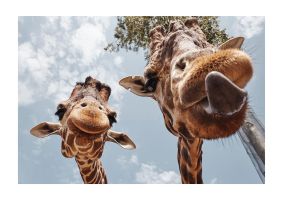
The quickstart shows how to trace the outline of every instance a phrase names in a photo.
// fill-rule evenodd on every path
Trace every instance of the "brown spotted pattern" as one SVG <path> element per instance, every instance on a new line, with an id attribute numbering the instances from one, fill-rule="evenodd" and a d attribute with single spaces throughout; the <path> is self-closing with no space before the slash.
<path id="1" fill-rule="evenodd" d="M 202 178 L 202 148 L 203 140 L 198 138 L 187 140 L 182 137 L 179 137 L 178 142 L 178 153 L 177 155 L 180 173 L 181 173 L 181 177 L 182 183 L 194 183 L 198 184 L 203 183 Z"/>
<path id="2" fill-rule="evenodd" d="M 227 113 L 211 112 L 207 108 L 210 103 L 205 83 L 207 77 L 215 72 L 220 73 L 230 81 L 239 92 L 248 82 L 252 76 L 252 66 L 250 57 L 237 47 L 226 48 L 230 45 L 225 44 L 225 48 L 216 47 L 207 42 L 205 35 L 200 28 L 195 18 L 189 18 L 185 23 L 178 21 L 171 22 L 167 32 L 162 26 L 158 26 L 149 32 L 150 42 L 149 46 L 150 50 L 149 62 L 144 70 L 144 76 L 132 76 L 126 77 L 120 81 L 120 84 L 127 89 L 140 96 L 151 97 L 158 102 L 159 106 L 164 118 L 165 125 L 169 132 L 178 137 L 178 160 L 182 183 L 202 183 L 202 147 L 203 139 L 215 139 L 228 137 L 236 132 L 240 127 L 244 121 L 247 108 L 247 99 L 244 97 L 240 108 Z M 226 89 L 225 91 L 228 97 L 232 90 Z M 234 99 L 230 105 L 236 105 Z M 238 44 L 242 43 L 240 39 Z"/>
<path id="3" fill-rule="evenodd" d="M 102 156 L 103 149 L 105 141 L 105 134 L 95 135 L 97 136 L 92 136 L 74 133 L 67 128 L 60 128 L 60 134 L 62 138 L 62 142 L 61 149 L 62 155 L 69 158 L 74 156 L 79 168 L 81 176 L 84 182 L 90 184 L 94 183 L 95 184 L 102 184 L 107 182 L 106 174 L 102 166 L 102 164 L 99 158 Z"/>
<path id="4" fill-rule="evenodd" d="M 62 137 L 61 148 L 62 155 L 68 158 L 75 158 L 80 171 L 80 173 L 84 183 L 97 183 L 102 184 L 107 183 L 107 178 L 100 159 L 102 155 L 104 146 L 106 141 L 110 141 L 119 144 L 119 140 L 123 141 L 124 148 L 132 149 L 136 147 L 133 142 L 124 134 L 110 130 L 112 123 L 116 123 L 116 113 L 108 106 L 108 100 L 111 93 L 111 88 L 107 85 L 89 76 L 85 80 L 84 82 L 77 82 L 70 96 L 67 100 L 58 103 L 56 114 L 59 118 L 60 123 L 43 122 L 32 128 L 30 132 L 34 136 L 42 138 L 51 135 L 58 135 Z M 128 144 L 129 141 L 130 147 Z"/>

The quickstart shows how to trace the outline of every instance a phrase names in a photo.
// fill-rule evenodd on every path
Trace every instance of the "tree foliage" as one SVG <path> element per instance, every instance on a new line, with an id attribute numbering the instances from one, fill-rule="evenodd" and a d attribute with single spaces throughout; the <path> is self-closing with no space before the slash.
<path id="1" fill-rule="evenodd" d="M 184 22 L 187 18 L 187 16 L 125 16 L 121 17 L 117 17 L 117 25 L 115 29 L 114 37 L 116 41 L 108 44 L 105 50 L 112 51 L 119 51 L 120 48 L 123 48 L 127 50 L 137 51 L 141 48 L 146 50 L 146 59 L 148 54 L 147 50 L 149 43 L 149 39 L 148 34 L 151 29 L 158 25 L 163 25 L 167 31 L 171 20 L 180 20 Z M 200 26 L 207 38 L 207 41 L 212 44 L 217 45 L 227 40 L 229 36 L 225 33 L 225 29 L 220 29 L 218 22 L 218 17 L 214 16 L 201 16 L 197 18 Z"/>

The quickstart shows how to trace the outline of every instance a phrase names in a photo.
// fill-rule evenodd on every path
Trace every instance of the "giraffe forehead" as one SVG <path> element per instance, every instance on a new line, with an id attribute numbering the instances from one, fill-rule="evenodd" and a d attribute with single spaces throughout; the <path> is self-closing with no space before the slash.
<path id="1" fill-rule="evenodd" d="M 207 49 L 207 51 L 212 51 L 214 47 L 205 40 L 197 33 L 193 30 L 185 29 L 179 29 L 175 31 L 168 32 L 163 38 L 158 40 L 158 45 L 155 44 L 155 48 L 151 50 L 150 59 L 149 64 L 145 67 L 144 74 L 145 78 L 151 78 L 147 75 L 155 74 L 160 76 L 165 73 L 170 73 L 170 68 L 175 61 L 184 54 L 193 58 L 199 57 L 199 52 L 203 52 L 203 49 Z M 157 43 L 155 41 L 150 43 Z M 152 46 L 154 45 L 149 45 Z"/>
<path id="2" fill-rule="evenodd" d="M 97 88 L 93 86 L 84 86 L 80 88 L 78 89 L 80 90 L 76 91 L 75 95 L 72 95 L 69 100 L 71 101 L 69 102 L 74 102 L 78 101 L 82 99 L 94 100 L 102 102 L 104 101 L 102 100 L 99 92 Z"/>
<path id="3" fill-rule="evenodd" d="M 111 89 L 107 84 L 103 83 L 98 80 L 93 78 L 90 76 L 88 76 L 85 80 L 85 82 L 77 82 L 71 94 L 69 99 L 74 100 L 83 98 L 87 96 L 89 96 L 95 98 L 96 100 L 103 101 L 107 101 L 111 93 Z"/>
<path id="4" fill-rule="evenodd" d="M 58 109 L 62 108 L 60 107 L 71 108 L 82 101 L 82 100 L 86 100 L 98 103 L 99 104 L 105 104 L 107 103 L 101 96 L 98 89 L 97 89 L 95 85 L 88 85 L 84 86 L 76 86 L 73 90 L 71 95 L 69 99 L 58 104 L 57 110 Z"/>

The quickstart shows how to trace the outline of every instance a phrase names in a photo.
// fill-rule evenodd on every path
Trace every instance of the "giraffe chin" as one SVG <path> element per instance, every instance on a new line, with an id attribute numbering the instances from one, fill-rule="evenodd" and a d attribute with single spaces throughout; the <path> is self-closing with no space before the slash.
<path id="1" fill-rule="evenodd" d="M 208 112 L 205 108 L 203 104 L 207 104 L 208 99 L 204 99 L 204 100 L 197 104 L 196 104 L 188 109 L 188 128 L 195 137 L 206 139 L 216 139 L 228 137 L 234 134 L 241 127 L 245 120 L 248 107 L 248 103 L 246 100 L 241 107 L 241 108 L 232 114 L 216 113 Z"/>

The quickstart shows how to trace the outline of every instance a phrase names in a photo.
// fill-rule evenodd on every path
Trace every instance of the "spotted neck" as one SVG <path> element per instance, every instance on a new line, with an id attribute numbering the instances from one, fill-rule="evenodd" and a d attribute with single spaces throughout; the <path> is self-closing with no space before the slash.
<path id="1" fill-rule="evenodd" d="M 85 159 L 85 157 L 81 156 L 76 156 L 76 158 L 75 158 L 80 171 L 81 176 L 85 184 L 107 184 L 107 179 L 106 174 L 102 165 L 102 163 L 100 159 L 90 160 L 92 159 Z"/>
<path id="2" fill-rule="evenodd" d="M 66 127 L 61 129 L 60 134 L 62 138 L 61 149 L 63 156 L 71 158 L 71 157 L 75 157 L 75 159 L 79 168 L 80 172 L 82 178 L 84 183 L 89 184 L 106 184 L 107 182 L 106 174 L 102 166 L 101 160 L 99 159 L 102 155 L 106 134 L 102 134 L 97 136 L 90 136 L 85 134 L 81 134 L 75 133 L 71 131 Z"/>
<path id="3" fill-rule="evenodd" d="M 202 146 L 203 142 L 202 139 L 197 138 L 193 139 L 184 139 L 183 137 L 179 137 L 178 144 L 178 152 L 177 156 L 182 183 L 189 184 L 199 184 L 203 183 L 202 176 Z"/>

